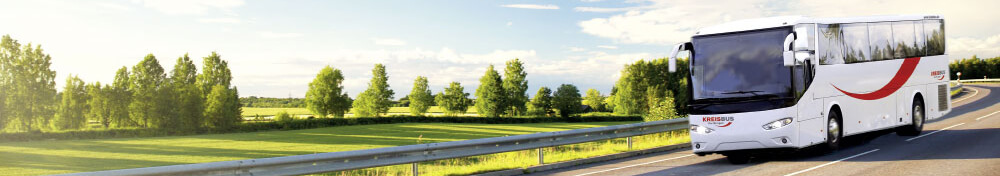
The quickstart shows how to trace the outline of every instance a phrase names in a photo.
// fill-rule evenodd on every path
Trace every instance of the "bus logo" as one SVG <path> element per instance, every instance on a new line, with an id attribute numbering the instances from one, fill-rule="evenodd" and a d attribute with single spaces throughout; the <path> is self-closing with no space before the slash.
<path id="1" fill-rule="evenodd" d="M 932 77 L 938 80 L 943 80 L 946 74 L 944 70 L 940 70 L 936 71 L 932 71 L 931 74 Z"/>
<path id="2" fill-rule="evenodd" d="M 734 120 L 734 117 L 703 117 L 702 119 L 705 123 L 717 126 L 718 127 L 726 127 L 731 125 Z"/>
<path id="3" fill-rule="evenodd" d="M 864 93 L 864 94 L 848 92 L 841 89 L 836 86 L 831 84 L 834 88 L 843 93 L 849 96 L 857 99 L 866 100 L 875 100 L 883 98 L 888 96 L 895 92 L 903 86 L 911 76 L 920 60 L 919 56 L 912 58 L 906 58 L 903 62 L 900 68 L 895 75 L 886 85 L 879 89 L 875 91 L 868 93 Z"/>

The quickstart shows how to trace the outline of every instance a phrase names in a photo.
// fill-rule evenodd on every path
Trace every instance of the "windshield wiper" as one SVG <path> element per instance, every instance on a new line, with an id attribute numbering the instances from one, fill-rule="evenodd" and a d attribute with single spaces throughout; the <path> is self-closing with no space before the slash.
<path id="1" fill-rule="evenodd" d="M 757 96 L 760 95 L 756 93 L 760 92 L 764 92 L 762 91 L 752 90 L 748 91 L 744 91 L 740 90 L 742 91 L 725 92 L 720 94 L 754 94 L 752 95 Z"/>

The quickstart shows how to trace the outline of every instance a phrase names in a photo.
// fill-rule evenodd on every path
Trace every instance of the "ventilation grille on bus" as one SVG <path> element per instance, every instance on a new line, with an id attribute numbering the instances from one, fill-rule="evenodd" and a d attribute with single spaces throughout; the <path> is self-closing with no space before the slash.
<path id="1" fill-rule="evenodd" d="M 943 84 L 938 86 L 938 99 L 939 111 L 944 111 L 948 109 L 948 102 L 947 102 L 949 94 L 947 84 Z"/>

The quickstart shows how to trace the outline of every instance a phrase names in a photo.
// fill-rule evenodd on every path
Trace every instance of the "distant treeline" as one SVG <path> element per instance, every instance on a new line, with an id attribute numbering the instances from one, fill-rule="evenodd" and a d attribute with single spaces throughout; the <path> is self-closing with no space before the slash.
<path id="1" fill-rule="evenodd" d="M 250 96 L 248 97 L 243 97 L 239 98 L 240 102 L 243 107 L 268 108 L 305 108 L 305 100 L 302 98 L 278 98 L 262 97 Z"/>
<path id="2" fill-rule="evenodd" d="M 979 58 L 975 55 L 970 58 L 965 58 L 960 60 L 952 61 L 949 65 L 950 72 L 950 76 L 951 80 L 955 80 L 960 78 L 955 74 L 961 72 L 961 78 L 966 80 L 971 79 L 977 79 L 990 78 L 1000 78 L 1000 57 L 996 57 L 985 59 Z"/>

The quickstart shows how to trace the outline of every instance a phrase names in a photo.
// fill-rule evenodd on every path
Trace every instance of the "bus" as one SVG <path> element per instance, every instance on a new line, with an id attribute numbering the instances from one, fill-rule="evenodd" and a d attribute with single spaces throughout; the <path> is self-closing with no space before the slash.
<path id="1" fill-rule="evenodd" d="M 898 135 L 911 136 L 920 134 L 925 121 L 941 117 L 950 111 L 948 56 L 945 52 L 944 19 L 937 15 L 895 15 L 843 18 L 812 18 L 797 16 L 774 17 L 736 21 L 700 29 L 689 41 L 675 45 L 668 62 L 670 72 L 676 71 L 677 53 L 687 53 L 689 60 L 689 102 L 688 106 L 691 144 L 696 155 L 722 154 L 733 164 L 748 163 L 752 156 L 779 151 L 792 151 L 813 146 L 836 150 L 844 137 L 880 130 L 894 130 Z"/>

